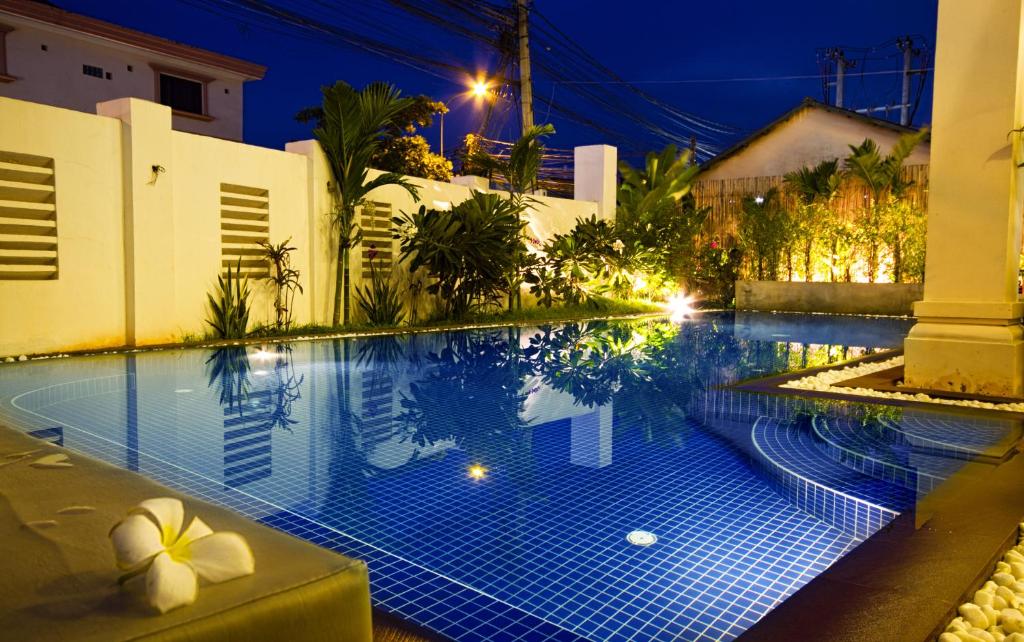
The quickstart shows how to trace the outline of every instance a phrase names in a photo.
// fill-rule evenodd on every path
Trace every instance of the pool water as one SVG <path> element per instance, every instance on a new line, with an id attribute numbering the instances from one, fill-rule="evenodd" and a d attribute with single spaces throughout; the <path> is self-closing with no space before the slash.
<path id="1" fill-rule="evenodd" d="M 731 640 L 823 570 L 949 477 L 975 454 L 989 454 L 1020 437 L 1017 424 L 892 408 L 748 394 L 722 386 L 749 378 L 834 362 L 900 345 L 909 324 L 904 320 L 707 313 L 678 325 L 661 320 L 586 323 L 534 328 L 508 328 L 245 347 L 159 351 L 32 362 L 0 367 L 0 421 L 140 473 L 298 536 L 369 562 L 374 606 L 456 640 Z M 626 536 L 638 530 L 654 534 L 656 542 L 637 546 Z"/>

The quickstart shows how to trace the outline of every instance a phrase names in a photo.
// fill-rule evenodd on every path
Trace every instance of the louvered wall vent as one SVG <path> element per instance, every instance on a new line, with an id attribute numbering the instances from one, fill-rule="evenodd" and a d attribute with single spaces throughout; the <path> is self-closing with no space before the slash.
<path id="1" fill-rule="evenodd" d="M 0 150 L 0 280 L 49 280 L 58 278 L 58 256 L 57 217 L 53 158 L 49 158 Z"/>
<path id="2" fill-rule="evenodd" d="M 228 266 L 234 267 L 241 259 L 241 273 L 251 278 L 263 278 L 269 275 L 269 263 L 262 258 L 264 251 L 259 241 L 269 242 L 269 193 L 266 189 L 221 183 L 220 194 L 222 269 L 225 273 Z"/>
<path id="3" fill-rule="evenodd" d="M 360 225 L 362 229 L 363 237 L 361 245 L 361 268 L 362 278 L 368 280 L 372 277 L 370 253 L 373 252 L 373 262 L 376 268 L 386 276 L 390 274 L 394 262 L 393 243 L 391 228 L 392 209 L 391 204 L 383 202 L 368 202 L 361 208 Z"/>

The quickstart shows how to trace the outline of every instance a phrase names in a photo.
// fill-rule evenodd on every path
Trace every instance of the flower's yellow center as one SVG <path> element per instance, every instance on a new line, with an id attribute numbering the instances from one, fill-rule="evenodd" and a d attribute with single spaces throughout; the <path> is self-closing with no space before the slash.
<path id="1" fill-rule="evenodd" d="M 188 537 L 182 536 L 171 546 L 167 548 L 167 552 L 174 561 L 179 562 L 188 562 L 191 558 L 190 544 L 192 540 Z"/>

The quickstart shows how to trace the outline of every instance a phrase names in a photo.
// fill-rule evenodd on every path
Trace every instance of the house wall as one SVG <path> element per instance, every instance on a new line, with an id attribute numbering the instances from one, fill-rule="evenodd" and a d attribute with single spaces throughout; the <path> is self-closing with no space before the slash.
<path id="1" fill-rule="evenodd" d="M 898 132 L 820 109 L 809 108 L 801 111 L 769 133 L 755 140 L 747 147 L 711 167 L 700 175 L 700 180 L 743 178 L 767 176 L 780 176 L 803 167 L 815 165 L 824 160 L 841 159 L 849 154 L 849 144 L 859 144 L 866 138 L 874 139 L 884 153 L 888 153 L 900 136 Z M 929 160 L 929 143 L 921 143 L 912 153 L 904 165 L 928 164 Z"/>
<path id="2" fill-rule="evenodd" d="M 0 97 L 0 356 L 172 342 L 189 333 L 205 334 L 206 299 L 222 269 L 221 183 L 267 191 L 270 242 L 292 241 L 294 267 L 300 271 L 304 293 L 297 296 L 293 310 L 295 322 L 329 323 L 332 310 L 336 244 L 328 215 L 331 209 L 326 162 L 315 141 L 292 143 L 284 152 L 171 130 L 170 108 L 130 97 L 100 104 L 96 115 Z M 3 274 L 26 267 L 6 265 L 39 253 L 10 249 L 13 244 L 32 239 L 15 233 L 29 215 L 5 210 L 9 199 L 40 192 L 18 184 L 17 166 L 5 161 L 26 156 L 52 159 L 55 192 L 57 263 L 56 279 L 8 281 Z M 540 239 L 570 229 L 578 218 L 597 214 L 598 203 L 536 196 L 537 204 L 528 212 L 530 233 Z M 390 186 L 371 193 L 371 200 L 388 204 L 394 214 L 423 205 L 434 208 L 448 207 L 471 196 L 467 186 L 412 178 L 421 193 L 418 204 L 404 191 Z M 255 282 L 251 324 L 273 321 L 271 290 L 261 282 Z M 354 287 L 361 285 L 361 245 L 349 257 Z M 421 319 L 437 305 L 423 293 L 417 302 Z M 407 285 L 408 273 L 399 265 L 393 277 Z M 402 287 L 407 309 L 413 304 L 407 287 Z"/>
<path id="3" fill-rule="evenodd" d="M 14 29 L 6 34 L 7 75 L 17 78 L 10 82 L 0 82 L 0 96 L 32 101 L 92 113 L 97 103 L 123 97 L 134 97 L 155 101 L 157 97 L 157 73 L 152 65 L 173 69 L 202 78 L 213 78 L 206 86 L 209 121 L 176 114 L 172 117 L 173 129 L 240 141 L 243 133 L 243 78 L 227 72 L 109 41 L 105 41 L 69 30 L 0 12 L 0 24 Z M 111 74 L 110 79 L 83 74 L 83 65 L 100 67 Z"/>

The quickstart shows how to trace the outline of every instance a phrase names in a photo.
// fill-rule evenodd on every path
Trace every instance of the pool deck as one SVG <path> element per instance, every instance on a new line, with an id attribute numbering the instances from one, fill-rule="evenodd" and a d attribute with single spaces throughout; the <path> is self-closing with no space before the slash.
<path id="1" fill-rule="evenodd" d="M 1024 513 L 1024 457 L 1015 457 L 984 476 L 964 475 L 953 477 L 930 497 L 927 515 L 904 513 L 778 606 L 740 637 L 740 642 L 776 642 L 780 640 L 822 639 L 837 642 L 913 642 L 934 640 L 957 610 L 989 576 L 995 563 L 1018 539 L 1018 526 Z"/>

